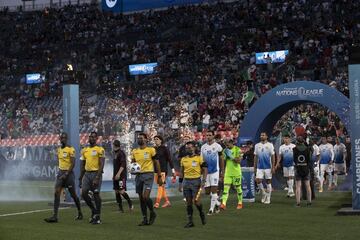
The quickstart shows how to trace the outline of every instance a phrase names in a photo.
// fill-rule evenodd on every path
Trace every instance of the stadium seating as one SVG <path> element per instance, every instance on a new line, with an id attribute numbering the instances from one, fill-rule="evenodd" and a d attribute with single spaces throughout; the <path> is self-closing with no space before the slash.
<path id="1" fill-rule="evenodd" d="M 103 136 L 119 134 L 135 130 L 137 124 L 147 131 L 153 127 L 168 137 L 178 137 L 184 132 L 192 132 L 195 139 L 204 139 L 203 131 L 207 129 L 220 131 L 224 138 L 234 137 L 248 108 L 265 92 L 278 84 L 299 80 L 315 80 L 331 85 L 348 95 L 346 66 L 348 61 L 349 46 L 360 41 L 360 25 L 351 23 L 360 13 L 360 4 L 335 1 L 278 1 L 272 2 L 250 1 L 251 6 L 243 5 L 242 1 L 172 8 L 166 10 L 137 13 L 117 16 L 101 12 L 96 5 L 68 6 L 63 8 L 23 14 L 0 12 L 1 30 L 0 47 L 5 50 L 0 52 L 0 83 L 9 87 L 0 89 L 1 113 L 0 125 L 1 145 L 14 145 L 22 143 L 30 145 L 45 145 L 57 142 L 56 135 L 62 127 L 62 115 L 61 85 L 73 77 L 79 82 L 81 91 L 80 129 L 82 142 L 87 142 L 84 134 L 96 130 Z M 284 64 L 255 65 L 255 51 L 278 50 L 289 49 L 290 55 Z M 158 74 L 134 77 L 129 76 L 126 69 L 129 64 L 158 61 Z M 47 81 L 40 85 L 25 85 L 23 77 L 28 72 L 45 72 Z M 335 121 L 337 126 L 342 124 L 325 109 L 328 119 Z M 203 121 L 207 111 L 210 116 L 209 124 Z M 67 72 L 68 62 L 74 67 L 74 72 Z M 314 108 L 318 114 L 324 109 Z M 56 26 L 47 29 L 41 26 Z M 283 22 L 284 16 L 290 20 Z M 311 29 L 305 33 L 303 28 Z"/>

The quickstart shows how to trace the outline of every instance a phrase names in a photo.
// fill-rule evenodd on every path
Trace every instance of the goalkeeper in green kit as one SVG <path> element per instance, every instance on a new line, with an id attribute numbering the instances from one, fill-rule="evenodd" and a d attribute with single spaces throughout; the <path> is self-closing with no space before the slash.
<path id="1" fill-rule="evenodd" d="M 240 148 L 234 145 L 234 141 L 232 139 L 225 142 L 227 148 L 223 152 L 224 157 L 226 165 L 224 179 L 224 189 L 222 197 L 222 203 L 220 207 L 221 210 L 225 210 L 230 188 L 232 184 L 237 191 L 238 199 L 237 209 L 243 209 L 242 201 L 243 199 L 241 183 L 242 183 L 242 173 L 240 163 L 242 157 L 242 153 Z"/>

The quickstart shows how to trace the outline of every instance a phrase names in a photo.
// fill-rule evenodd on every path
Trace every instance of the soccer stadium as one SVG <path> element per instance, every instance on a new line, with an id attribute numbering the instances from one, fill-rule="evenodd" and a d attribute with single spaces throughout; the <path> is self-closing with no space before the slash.
<path id="1" fill-rule="evenodd" d="M 0 240 L 115 239 L 275 239 L 359 239 L 360 191 L 360 0 L 55 0 L 0 0 Z"/>

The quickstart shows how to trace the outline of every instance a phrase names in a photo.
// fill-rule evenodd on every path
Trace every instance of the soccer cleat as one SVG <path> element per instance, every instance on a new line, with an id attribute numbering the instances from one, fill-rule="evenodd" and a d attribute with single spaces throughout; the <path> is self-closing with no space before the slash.
<path id="1" fill-rule="evenodd" d="M 295 196 L 294 192 L 290 192 L 289 195 L 289 197 L 294 197 Z"/>
<path id="2" fill-rule="evenodd" d="M 270 204 L 271 202 L 270 201 L 270 197 L 266 197 L 266 201 L 265 199 L 264 204 Z"/>
<path id="3" fill-rule="evenodd" d="M 284 191 L 288 191 L 288 189 L 290 188 L 286 187 L 285 186 Z"/>
<path id="4" fill-rule="evenodd" d="M 309 207 L 311 207 L 312 203 L 311 202 L 307 202 L 306 206 Z"/>
<path id="5" fill-rule="evenodd" d="M 50 223 L 57 223 L 58 221 L 57 217 L 53 216 L 45 219 L 44 220 L 45 222 Z"/>
<path id="6" fill-rule="evenodd" d="M 159 203 L 155 203 L 153 207 L 155 208 L 159 208 Z"/>
<path id="7" fill-rule="evenodd" d="M 102 223 L 100 219 L 100 216 L 95 216 L 93 219 L 92 223 L 93 225 L 97 225 Z"/>
<path id="8" fill-rule="evenodd" d="M 157 216 L 155 212 L 151 212 L 150 214 L 149 223 L 147 224 L 151 225 L 154 224 L 156 217 Z"/>
<path id="9" fill-rule="evenodd" d="M 190 228 L 195 226 L 193 222 L 189 222 L 183 227 L 186 228 Z"/>
<path id="10" fill-rule="evenodd" d="M 323 188 L 320 187 L 319 189 L 319 193 L 322 193 L 323 192 Z"/>
<path id="11" fill-rule="evenodd" d="M 170 201 L 166 201 L 162 206 L 162 208 L 171 207 L 171 205 Z"/>
<path id="12" fill-rule="evenodd" d="M 203 226 L 204 225 L 206 224 L 206 220 L 204 212 L 201 212 L 200 215 L 201 221 Z"/>
<path id="13" fill-rule="evenodd" d="M 298 203 L 294 206 L 298 208 L 300 207 L 300 203 Z"/>
<path id="14" fill-rule="evenodd" d="M 226 205 L 222 203 L 220 206 L 220 210 L 226 210 Z"/>
<path id="15" fill-rule="evenodd" d="M 213 215 L 213 210 L 210 209 L 207 214 L 209 216 Z"/>
<path id="16" fill-rule="evenodd" d="M 143 219 L 143 221 L 137 225 L 140 226 L 146 226 L 150 224 L 148 222 L 147 219 Z"/>
<path id="17" fill-rule="evenodd" d="M 240 203 L 238 204 L 236 209 L 239 210 L 243 208 L 243 204 Z"/>
<path id="18" fill-rule="evenodd" d="M 216 214 L 220 213 L 220 209 L 218 205 L 215 205 L 214 211 Z"/>
<path id="19" fill-rule="evenodd" d="M 83 215 L 80 211 L 75 219 L 76 220 L 83 220 Z"/>

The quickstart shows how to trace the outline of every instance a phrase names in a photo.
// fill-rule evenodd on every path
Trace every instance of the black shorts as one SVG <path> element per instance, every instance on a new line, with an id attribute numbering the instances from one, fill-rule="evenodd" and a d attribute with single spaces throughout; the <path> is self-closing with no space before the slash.
<path id="1" fill-rule="evenodd" d="M 154 173 L 152 172 L 148 172 L 150 173 L 141 173 L 137 175 L 136 176 L 135 180 L 136 188 L 136 193 L 141 194 L 146 190 L 150 190 L 151 192 L 154 180 Z"/>
<path id="2" fill-rule="evenodd" d="M 102 179 L 102 177 L 99 178 L 99 184 L 96 186 L 93 185 L 93 181 L 94 181 L 98 173 L 99 172 L 96 171 L 92 172 L 85 172 L 85 173 L 82 180 L 82 191 L 87 193 L 90 190 L 95 193 L 99 193 L 101 189 Z"/>
<path id="3" fill-rule="evenodd" d="M 183 184 L 183 194 L 185 198 L 195 198 L 199 191 L 200 191 L 201 185 L 201 179 L 199 178 L 195 178 L 197 179 L 184 179 Z"/>
<path id="4" fill-rule="evenodd" d="M 307 174 L 298 174 L 296 171 L 295 173 L 295 180 L 298 181 L 303 181 L 310 180 L 311 178 L 310 172 Z"/>
<path id="5" fill-rule="evenodd" d="M 75 177 L 73 172 L 70 172 L 70 174 L 64 179 L 60 179 L 61 177 L 65 175 L 66 172 L 68 172 L 67 170 L 59 170 L 59 171 L 57 175 L 55 184 L 55 188 L 68 188 L 70 189 L 75 187 Z"/>
<path id="6" fill-rule="evenodd" d="M 127 190 L 126 185 L 126 178 L 124 178 L 117 180 L 113 180 L 113 190 L 117 190 L 122 191 L 122 190 L 126 191 Z"/>

